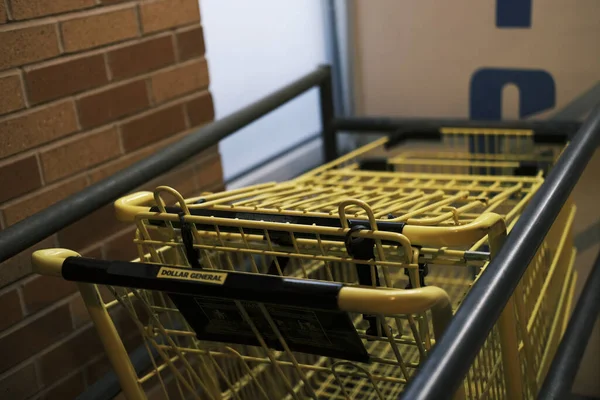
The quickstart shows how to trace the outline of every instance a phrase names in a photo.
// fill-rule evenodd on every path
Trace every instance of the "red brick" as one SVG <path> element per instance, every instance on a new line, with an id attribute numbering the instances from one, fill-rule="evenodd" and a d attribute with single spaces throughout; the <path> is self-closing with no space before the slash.
<path id="1" fill-rule="evenodd" d="M 25 106 L 20 75 L 18 71 L 13 71 L 0 77 L 0 93 L 4 94 L 0 98 L 0 115 L 15 111 L 24 108 Z"/>
<path id="2" fill-rule="evenodd" d="M 162 374 L 165 389 L 163 389 L 162 385 L 155 376 L 153 378 L 143 383 L 143 388 L 148 395 L 148 400 L 163 400 L 179 398 L 181 397 L 179 390 L 179 386 L 171 371 L 169 371 Z M 175 367 L 181 372 L 185 373 L 185 369 L 182 367 L 182 363 L 178 360 L 174 362 Z M 189 361 L 192 366 L 197 363 L 193 358 Z M 167 393 L 165 396 L 165 390 Z"/>
<path id="3" fill-rule="evenodd" d="M 111 310 L 111 316 L 120 337 L 130 337 L 136 334 L 139 330 L 137 326 L 127 310 L 119 305 Z M 145 325 L 148 321 L 146 312 L 145 312 L 137 299 L 133 299 L 133 306 L 136 312 L 137 318 Z M 129 351 L 133 350 L 130 346 Z"/>
<path id="4" fill-rule="evenodd" d="M 107 11 L 102 8 L 85 13 L 84 16 L 68 20 L 61 23 L 61 29 L 64 48 L 66 52 L 73 52 L 96 47 L 106 44 L 116 42 L 135 37 L 139 35 L 137 13 L 134 5 L 115 11 Z"/>
<path id="5" fill-rule="evenodd" d="M 89 168 L 116 157 L 121 154 L 119 139 L 117 128 L 113 126 L 92 134 L 77 138 L 43 151 L 40 155 L 42 168 L 46 182 L 51 182 Z"/>
<path id="6" fill-rule="evenodd" d="M 4 30 L 0 31 L 0 64 L 0 70 L 15 66 L 19 66 L 46 59 L 56 56 L 60 53 L 57 34 L 54 24 L 35 25 L 27 24 L 25 26 L 19 25 L 13 29 L 13 24 L 3 25 Z"/>
<path id="7" fill-rule="evenodd" d="M 199 12 L 198 0 L 159 0 L 145 2 L 140 5 L 142 26 L 143 32 L 152 32 L 197 22 L 200 20 Z"/>
<path id="8" fill-rule="evenodd" d="M 0 331 L 1 331 L 11 326 L 22 319 L 24 315 L 22 309 L 20 302 L 19 297 L 17 290 L 11 290 L 1 295 L 0 296 L 0 310 L 2 310 L 2 317 L 0 320 Z"/>
<path id="9" fill-rule="evenodd" d="M 90 327 L 80 332 L 49 352 L 40 357 L 40 367 L 42 382 L 47 385 L 51 384 L 57 380 L 67 375 L 74 370 L 82 366 L 94 357 L 103 353 L 103 346 L 94 327 Z"/>
<path id="10" fill-rule="evenodd" d="M 156 73 L 151 79 L 153 97 L 157 103 L 160 103 L 179 96 L 208 87 L 209 81 L 207 61 L 203 60 L 197 60 L 180 65 L 166 71 Z"/>
<path id="11" fill-rule="evenodd" d="M 31 255 L 33 251 L 41 249 L 56 247 L 56 236 L 51 236 L 17 255 L 1 263 L 0 264 L 0 287 L 3 287 L 17 280 L 30 274 L 31 272 Z"/>
<path id="12" fill-rule="evenodd" d="M 22 285 L 22 292 L 26 309 L 29 314 L 33 313 L 51 305 L 57 301 L 77 291 L 77 287 L 75 282 L 67 281 L 61 278 L 45 276 L 38 276 Z"/>
<path id="13" fill-rule="evenodd" d="M 133 331 L 133 323 L 130 318 L 128 313 L 120 303 L 110 308 L 110 314 L 112 321 L 120 335 L 124 332 L 128 337 Z M 130 331 L 126 332 L 123 331 L 122 326 L 130 328 Z M 135 301 L 135 299 L 132 300 Z"/>
<path id="14" fill-rule="evenodd" d="M 10 2 L 13 19 L 18 20 L 28 19 L 76 10 L 95 6 L 95 0 L 54 0 L 50 1 L 46 0 L 6 0 Z"/>
<path id="15" fill-rule="evenodd" d="M 84 325 L 90 321 L 90 317 L 84 302 L 81 295 L 76 295 L 69 303 L 69 305 L 74 326 L 76 329 Z"/>
<path id="16" fill-rule="evenodd" d="M 59 242 L 61 247 L 72 249 L 76 251 L 86 248 L 104 239 L 109 236 L 118 232 L 132 225 L 117 221 L 115 217 L 112 205 L 107 205 L 59 232 L 58 236 Z"/>
<path id="17" fill-rule="evenodd" d="M 7 15 L 6 6 L 4 1 L 0 1 L 0 24 L 2 24 L 6 22 L 7 20 Z"/>
<path id="18" fill-rule="evenodd" d="M 100 167 L 89 172 L 89 176 L 91 183 L 95 183 L 116 173 L 142 159 L 148 156 L 152 152 L 148 149 L 144 149 L 141 151 L 137 152 L 134 154 L 127 155 L 118 159 L 105 164 Z"/>
<path id="19" fill-rule="evenodd" d="M 114 79 L 120 79 L 134 76 L 154 70 L 175 63 L 175 56 L 172 39 L 170 35 L 148 40 L 114 50 L 108 53 L 109 63 L 112 73 Z"/>
<path id="20" fill-rule="evenodd" d="M 149 154 L 153 154 L 179 141 L 190 133 L 190 131 L 183 131 L 171 136 L 143 149 L 143 151 Z M 189 165 L 190 161 L 189 160 L 184 162 L 179 166 Z"/>
<path id="21" fill-rule="evenodd" d="M 190 134 L 190 131 L 184 131 L 154 144 L 143 149 L 148 154 L 153 154 L 179 141 L 186 136 Z M 218 145 L 214 145 L 201 152 L 179 165 L 178 169 L 192 168 L 198 163 L 211 157 L 215 152 L 218 153 Z M 155 185 L 149 190 L 152 190 L 161 184 L 160 181 L 163 177 L 159 177 L 135 190 L 148 190 L 149 184 Z M 164 175 L 165 177 L 171 173 L 169 172 Z M 189 172 L 193 174 L 193 171 Z"/>
<path id="22" fill-rule="evenodd" d="M 104 303 L 107 304 L 115 300 L 115 298 L 112 292 L 107 286 L 103 285 L 98 285 L 97 288 L 101 298 Z"/>
<path id="23" fill-rule="evenodd" d="M 188 130 L 171 137 L 153 145 L 150 148 L 154 149 L 151 153 L 157 152 L 161 149 L 165 148 L 174 143 L 179 141 L 184 137 L 190 134 L 192 131 Z M 215 151 L 218 152 L 218 144 L 211 146 L 195 155 L 189 160 L 180 165 L 191 165 L 198 161 L 206 158 L 213 154 Z"/>
<path id="24" fill-rule="evenodd" d="M 73 102 L 70 100 L 33 109 L 15 116 L 10 116 L 0 120 L 0 158 L 8 156 L 73 133 L 78 129 L 76 116 Z"/>
<path id="25" fill-rule="evenodd" d="M 196 57 L 203 56 L 205 52 L 205 44 L 203 36 L 203 28 L 200 26 L 196 26 L 192 28 L 180 31 L 177 34 L 177 40 L 180 60 L 187 60 Z"/>
<path id="26" fill-rule="evenodd" d="M 97 182 L 139 161 L 177 141 L 186 136 L 189 132 L 184 131 L 157 142 L 118 159 L 105 164 L 100 167 L 90 171 L 89 176 L 91 183 Z M 197 156 L 198 160 L 206 157 L 214 152 L 218 152 L 218 147 L 216 146 L 202 152 Z"/>
<path id="27" fill-rule="evenodd" d="M 144 186 L 144 190 L 154 190 L 157 186 L 164 185 L 173 187 L 185 197 L 191 196 L 197 193 L 198 189 L 195 178 L 194 180 L 194 167 L 186 166 L 183 168 L 179 168 L 155 179 Z"/>
<path id="28" fill-rule="evenodd" d="M 93 384 L 103 377 L 107 373 L 112 370 L 112 366 L 110 362 L 106 356 L 103 356 L 86 367 L 86 371 L 87 381 L 89 385 Z"/>
<path id="29" fill-rule="evenodd" d="M 128 353 L 130 353 L 134 351 L 138 348 L 143 345 L 143 339 L 141 333 L 137 329 L 132 335 L 123 340 L 123 343 L 125 348 Z M 143 315 L 145 315 L 145 311 L 142 311 Z"/>
<path id="30" fill-rule="evenodd" d="M 225 185 L 222 183 L 220 183 L 213 186 L 209 187 L 208 187 L 201 192 L 203 192 L 209 194 L 213 193 L 217 193 L 225 191 L 226 189 Z"/>
<path id="31" fill-rule="evenodd" d="M 2 209 L 6 224 L 11 225 L 29 216 L 46 208 L 62 199 L 83 189 L 87 186 L 87 180 L 83 177 L 79 177 L 61 183 L 58 185 L 44 188 L 43 190 L 25 198 L 6 206 Z"/>
<path id="32" fill-rule="evenodd" d="M 214 107 L 212 97 L 210 92 L 205 92 L 200 96 L 191 100 L 186 103 L 186 111 L 192 128 L 193 127 L 205 124 L 213 120 L 214 118 Z"/>
<path id="33" fill-rule="evenodd" d="M 151 112 L 125 123 L 121 127 L 124 150 L 130 152 L 144 146 L 158 141 L 186 129 L 183 105 L 180 104 Z"/>
<path id="34" fill-rule="evenodd" d="M 38 165 L 36 157 L 32 155 L 21 159 L 10 159 L 0 166 L 0 188 L 5 188 L 0 191 L 0 202 L 2 202 L 26 193 L 41 187 L 41 179 Z"/>
<path id="35" fill-rule="evenodd" d="M 79 372 L 66 379 L 46 392 L 44 400 L 55 400 L 74 399 L 85 390 L 84 377 L 82 372 Z"/>
<path id="36" fill-rule="evenodd" d="M 27 83 L 29 101 L 34 104 L 51 100 L 100 86 L 108 82 L 107 74 L 103 55 L 98 54 L 90 56 L 66 59 L 62 58 L 57 61 L 27 69 L 26 68 L 25 79 Z"/>
<path id="37" fill-rule="evenodd" d="M 47 348 L 72 330 L 72 324 L 68 307 L 67 305 L 63 305 L 43 316 L 33 320 L 26 325 L 1 338 L 0 343 L 0 372 L 2 372 Z"/>
<path id="38" fill-rule="evenodd" d="M 80 252 L 81 256 L 89 258 L 98 259 L 102 259 L 102 247 L 103 246 L 99 245 L 97 247 L 89 248 L 84 251 Z"/>
<path id="39" fill-rule="evenodd" d="M 105 245 L 105 252 L 107 260 L 115 260 L 130 261 L 138 257 L 138 253 L 137 246 L 132 242 L 135 236 L 133 230 L 128 230 L 108 241 Z"/>
<path id="40" fill-rule="evenodd" d="M 197 166 L 195 170 L 195 177 L 200 188 L 207 188 L 211 187 L 220 182 L 222 182 L 223 176 L 222 166 L 220 157 L 217 154 L 215 157 Z"/>
<path id="41" fill-rule="evenodd" d="M 85 96 L 79 99 L 77 103 L 81 123 L 84 128 L 93 127 L 142 110 L 149 106 L 149 100 L 147 94 L 146 85 L 144 81 L 140 80 L 121 85 Z"/>
<path id="42" fill-rule="evenodd" d="M 40 389 L 37 380 L 36 372 L 34 363 L 29 363 L 3 378 L 0 382 L 0 396 L 2 399 L 13 400 L 24 400 L 37 393 Z"/>

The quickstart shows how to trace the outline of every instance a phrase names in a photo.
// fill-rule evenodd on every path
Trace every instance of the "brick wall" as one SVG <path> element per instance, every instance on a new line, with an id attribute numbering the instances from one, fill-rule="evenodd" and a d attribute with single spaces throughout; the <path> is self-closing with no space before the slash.
<path id="1" fill-rule="evenodd" d="M 212 97 L 208 91 L 209 78 L 197 0 L 147 0 L 130 1 L 106 0 L 0 0 L 0 230 L 5 228 L 150 154 L 213 119 Z M 104 374 L 109 367 L 75 285 L 58 279 L 31 275 L 30 256 L 32 249 L 0 264 L 0 399 L 67 399 L 73 397 Z M 39 248 L 59 246 L 74 249 L 88 256 L 127 260 L 134 256 L 131 226 L 115 221 L 111 207 L 105 207 L 35 246 Z M 172 185 L 186 195 L 220 189 L 222 185 L 221 163 L 217 148 L 202 153 L 184 166 L 144 186 L 150 189 L 158 183 Z M 134 348 L 140 338 L 133 334 L 126 337 L 127 347 Z M 131 327 L 124 324 L 121 328 L 125 335 Z"/>

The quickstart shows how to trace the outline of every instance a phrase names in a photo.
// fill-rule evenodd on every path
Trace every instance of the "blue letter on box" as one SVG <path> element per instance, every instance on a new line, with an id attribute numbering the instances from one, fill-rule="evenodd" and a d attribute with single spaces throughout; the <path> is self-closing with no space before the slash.
<path id="1" fill-rule="evenodd" d="M 476 120 L 500 120 L 502 116 L 502 92 L 505 85 L 510 84 L 516 85 L 519 90 L 520 107 L 519 114 L 521 119 L 554 107 L 556 99 L 556 91 L 554 79 L 549 73 L 543 70 L 504 69 L 484 68 L 475 72 L 471 79 L 470 92 L 470 118 Z"/>
<path id="2" fill-rule="evenodd" d="M 531 26 L 532 4 L 532 0 L 496 0 L 496 26 L 499 28 L 527 28 Z"/>
<path id="3" fill-rule="evenodd" d="M 524 118 L 529 116 L 554 107 L 556 99 L 556 92 L 554 80 L 548 72 L 540 70 L 504 69 L 486 68 L 476 71 L 472 76 L 470 88 L 470 118 L 474 120 L 502 120 L 502 96 L 504 85 L 513 84 L 519 88 L 519 117 Z M 470 151 L 474 153 L 488 152 L 492 154 L 502 152 L 504 144 L 502 138 L 488 137 L 470 138 L 469 143 Z M 482 169 L 474 172 L 481 174 L 487 173 Z M 498 172 L 493 169 L 490 174 L 494 175 Z"/>

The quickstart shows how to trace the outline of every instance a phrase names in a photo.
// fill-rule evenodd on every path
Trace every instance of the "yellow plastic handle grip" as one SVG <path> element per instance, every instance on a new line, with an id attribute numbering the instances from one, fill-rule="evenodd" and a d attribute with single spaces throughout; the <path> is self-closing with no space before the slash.
<path id="1" fill-rule="evenodd" d="M 32 255 L 31 259 L 34 272 L 42 275 L 60 277 L 62 276 L 62 266 L 65 259 L 69 257 L 80 257 L 79 254 L 71 250 L 60 248 L 55 248 L 51 249 L 46 249 L 35 251 Z"/>
<path id="2" fill-rule="evenodd" d="M 141 191 L 123 197 L 114 202 L 116 218 L 120 221 L 125 222 L 133 222 L 137 214 L 141 212 L 149 212 L 151 205 L 154 205 L 154 196 L 152 192 L 146 191 Z"/>

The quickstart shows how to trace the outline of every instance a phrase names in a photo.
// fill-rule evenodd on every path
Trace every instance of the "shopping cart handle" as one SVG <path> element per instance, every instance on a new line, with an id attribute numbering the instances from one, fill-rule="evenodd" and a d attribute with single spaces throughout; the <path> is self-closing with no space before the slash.
<path id="1" fill-rule="evenodd" d="M 340 309 L 351 312 L 368 313 L 375 313 L 384 315 L 415 314 L 431 311 L 433 315 L 432 319 L 435 337 L 440 338 L 453 315 L 450 299 L 446 291 L 436 286 L 431 286 L 407 290 L 403 289 L 381 289 L 373 290 L 373 288 L 344 286 L 338 296 L 338 302 Z"/>
<path id="2" fill-rule="evenodd" d="M 154 203 L 154 194 L 149 191 L 141 191 L 123 197 L 114 202 L 116 218 L 120 221 L 125 222 L 130 222 L 134 221 L 137 214 L 141 212 L 148 212 Z"/>
<path id="3" fill-rule="evenodd" d="M 504 219 L 498 214 L 491 212 L 487 212 L 482 214 L 474 220 L 467 224 L 452 226 L 424 226 L 407 224 L 404 228 L 402 233 L 414 244 L 418 244 L 432 246 L 462 246 L 472 244 L 476 242 L 487 235 L 489 243 L 496 251 L 503 242 L 507 234 L 506 225 Z"/>
<path id="4" fill-rule="evenodd" d="M 71 250 L 60 248 L 55 248 L 51 249 L 46 249 L 35 251 L 32 255 L 32 262 L 33 272 L 42 275 L 58 277 L 62 277 L 62 268 L 64 260 L 69 257 L 80 257 L 79 254 Z"/>
<path id="5" fill-rule="evenodd" d="M 221 284 L 206 283 L 207 278 L 181 278 L 171 275 L 169 279 L 159 277 L 161 270 L 189 272 L 187 268 L 128 262 L 98 260 L 83 258 L 76 252 L 61 248 L 37 250 L 31 255 L 34 272 L 44 275 L 63 277 L 67 280 L 164 291 L 182 294 L 197 294 L 200 287 L 207 293 L 231 296 L 239 300 L 266 301 L 288 295 L 288 300 L 301 307 L 316 306 L 320 309 L 338 308 L 350 312 L 385 314 L 414 314 L 431 310 L 434 315 L 434 333 L 439 337 L 452 316 L 449 296 L 443 289 L 433 286 L 409 290 L 399 289 L 376 289 L 369 287 L 353 287 L 334 282 L 326 282 L 229 271 L 204 271 L 205 273 L 223 276 L 225 280 Z M 69 257 L 79 257 L 66 267 L 63 275 L 63 266 Z M 323 303 L 324 298 L 331 299 L 331 304 Z M 300 293 L 308 293 L 312 296 L 299 296 Z M 323 297 L 315 301 L 314 296 Z M 278 294 L 274 298 L 271 292 Z M 329 296 L 335 291 L 334 297 Z"/>

